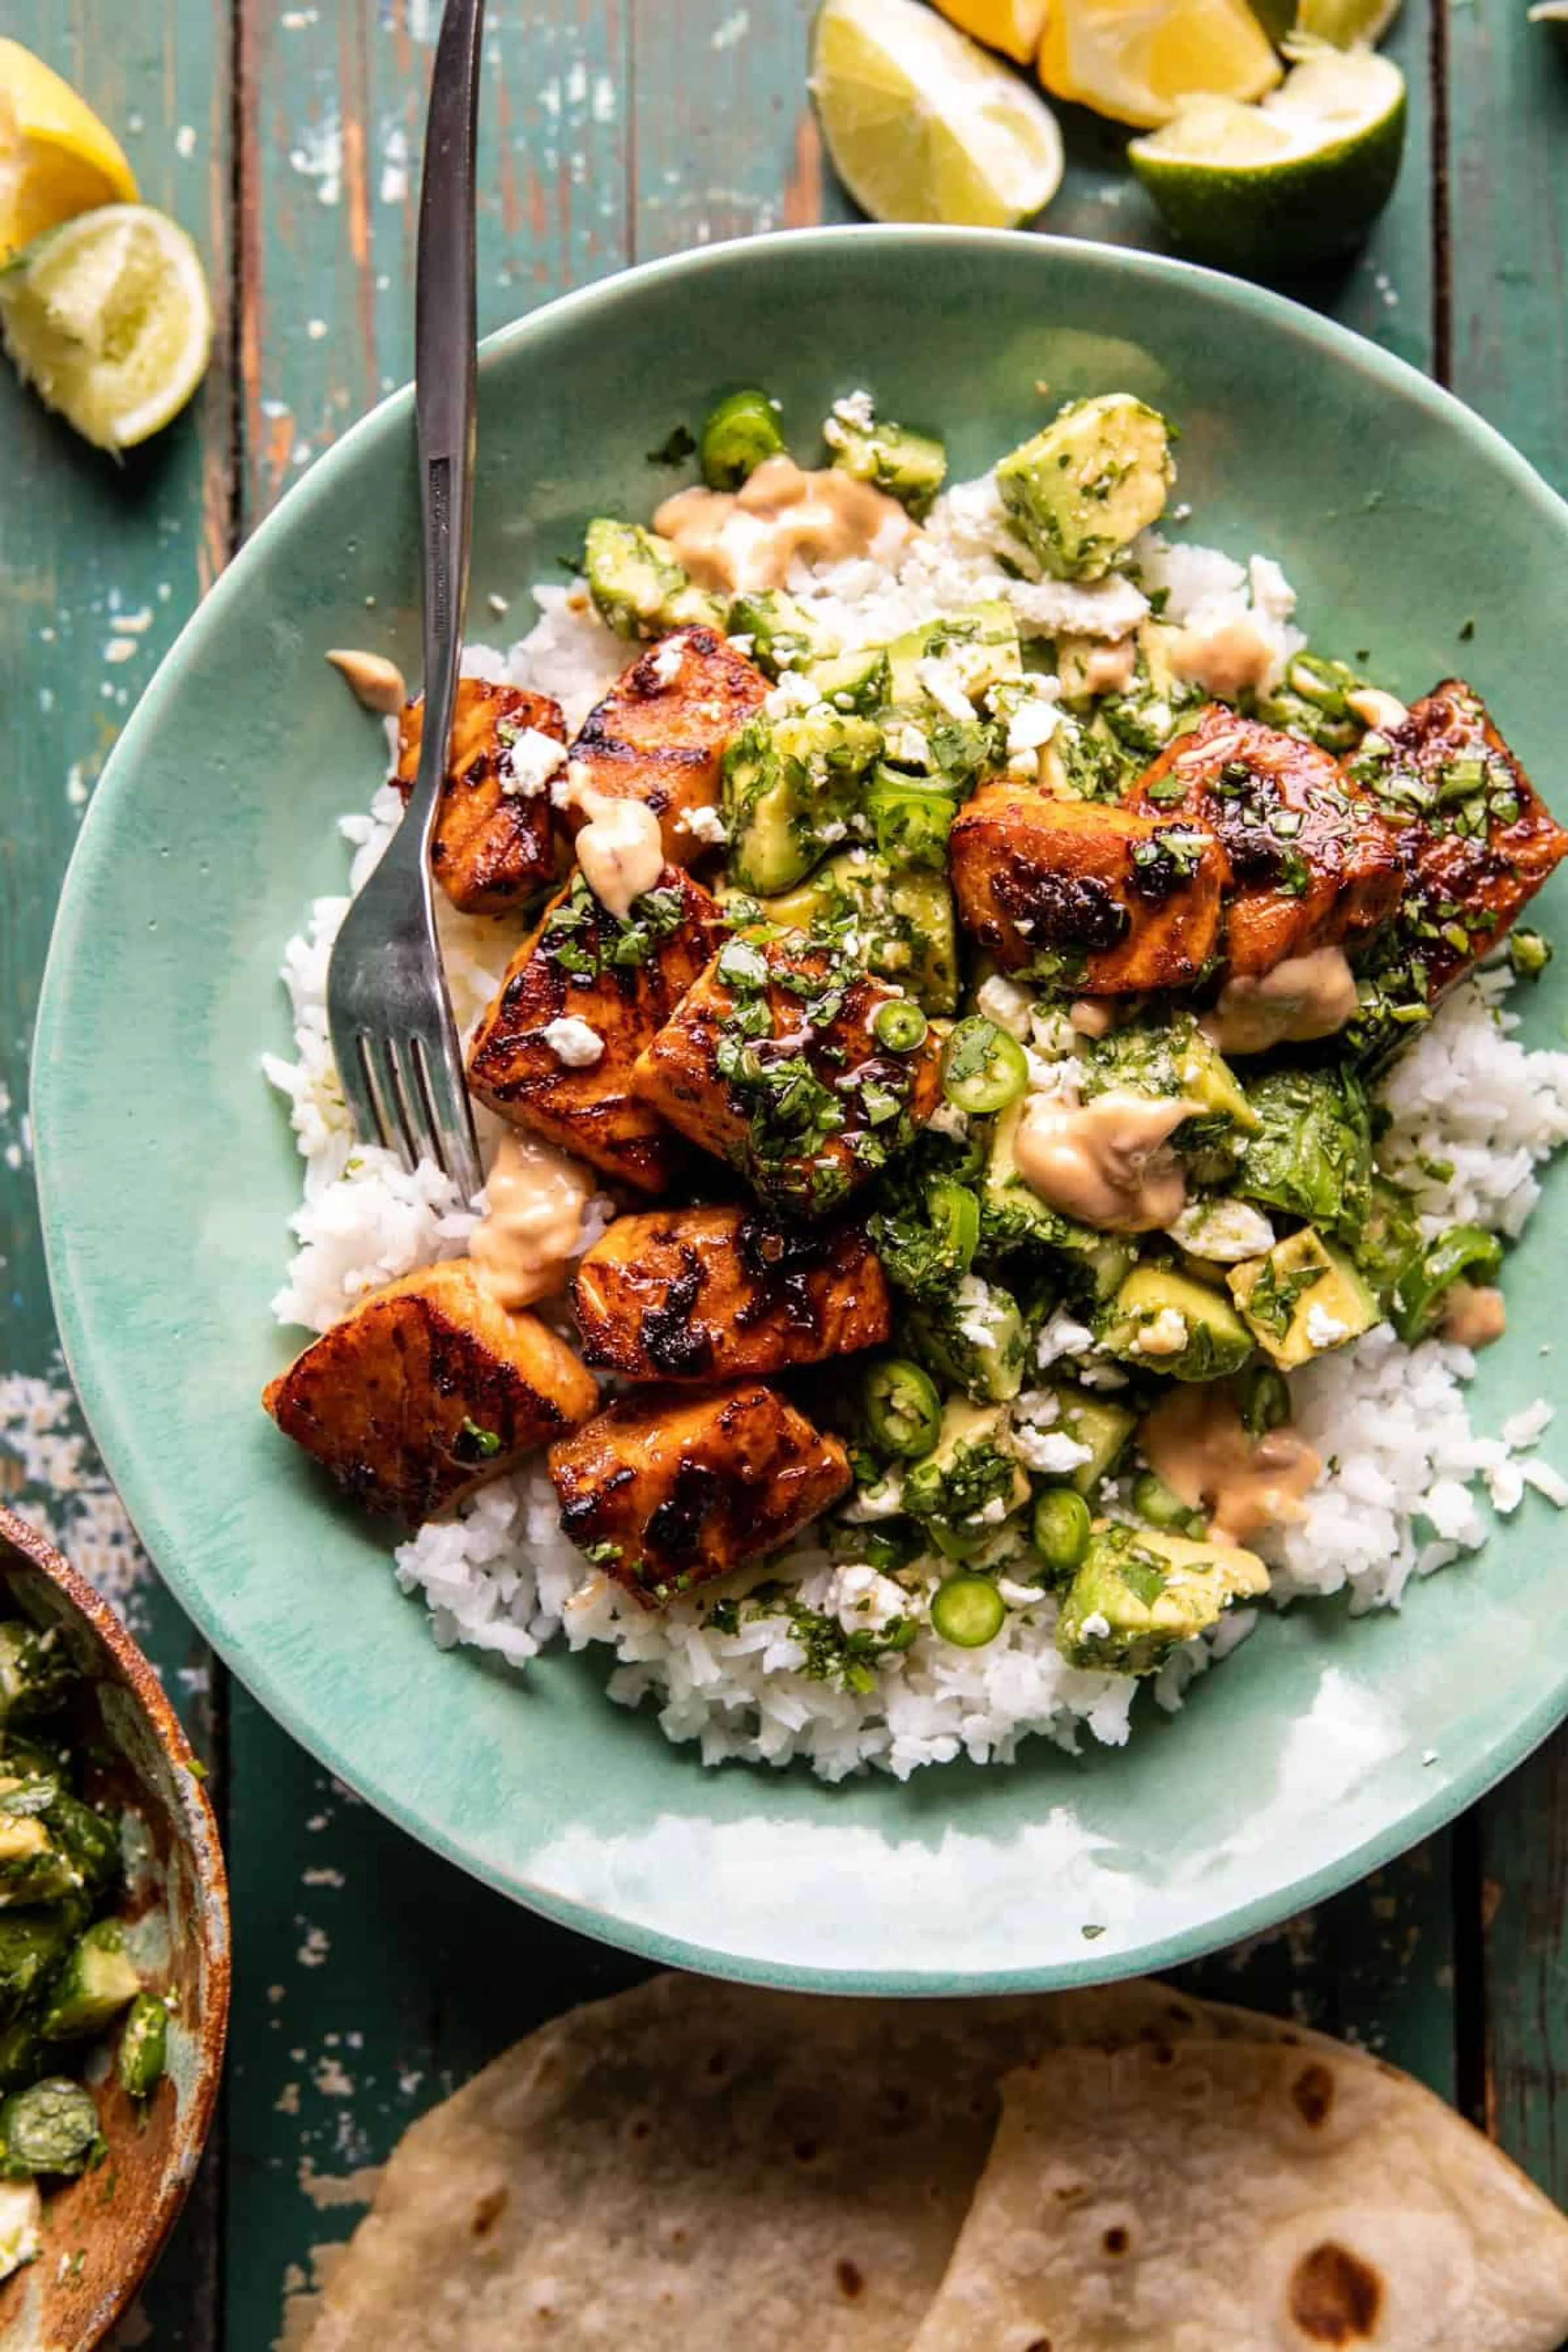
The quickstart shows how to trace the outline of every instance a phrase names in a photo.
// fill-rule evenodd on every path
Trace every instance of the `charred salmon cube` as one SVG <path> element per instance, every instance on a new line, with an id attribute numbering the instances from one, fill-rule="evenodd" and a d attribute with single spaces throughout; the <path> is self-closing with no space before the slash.
<path id="1" fill-rule="evenodd" d="M 564 1341 L 532 1315 L 507 1311 L 491 1299 L 468 1260 L 457 1258 L 426 1267 L 367 1296 L 268 1386 L 262 1402 L 281 1430 L 312 1454 L 363 1507 L 411 1528 L 454 1505 L 488 1481 L 512 1469 L 528 1452 L 586 1420 L 597 1403 L 597 1385 Z"/>
<path id="2" fill-rule="evenodd" d="M 630 667 L 611 692 L 590 714 L 572 748 L 572 782 L 580 801 L 585 790 L 642 801 L 658 817 L 666 857 L 674 865 L 688 866 L 724 836 L 718 826 L 721 761 L 726 749 L 769 692 L 768 681 L 716 631 L 697 625 L 674 631 Z M 564 811 L 574 832 L 587 820 L 579 805 Z"/>
<path id="3" fill-rule="evenodd" d="M 810 1364 L 883 1342 L 891 1333 L 890 1300 L 881 1265 L 865 1234 L 852 1227 L 787 1227 L 752 1209 L 722 1205 L 658 1211 L 618 1218 L 579 1262 L 573 1297 L 586 1362 L 634 1380 L 721 1380 Z"/>
<path id="4" fill-rule="evenodd" d="M 666 1190 L 678 1160 L 679 1142 L 653 1107 L 632 1090 L 633 1066 L 721 944 L 726 927 L 710 894 L 676 867 L 666 866 L 655 888 L 635 901 L 626 921 L 606 911 L 579 872 L 550 905 L 539 929 L 515 953 L 498 994 L 482 1017 L 469 1050 L 468 1076 L 473 1091 L 501 1116 L 647 1192 Z"/>
<path id="5" fill-rule="evenodd" d="M 1096 996 L 1191 986 L 1208 966 L 1218 947 L 1228 860 L 1211 830 L 1186 819 L 1145 814 L 1119 805 L 1072 800 L 1001 781 L 983 787 L 960 813 L 949 838 L 951 873 L 962 923 L 1007 970 L 1027 970 L 1044 981 Z"/>
<path id="6" fill-rule="evenodd" d="M 1394 832 L 1407 879 L 1396 929 L 1396 950 L 1406 965 L 1413 990 L 1429 1003 L 1497 945 L 1568 851 L 1568 835 L 1555 822 L 1492 721 L 1480 697 L 1464 682 L 1451 678 L 1413 705 L 1403 721 L 1373 730 L 1343 763 L 1348 783 L 1369 800 Z"/>
<path id="7" fill-rule="evenodd" d="M 548 1465 L 561 1504 L 561 1525 L 569 1538 L 647 1606 L 659 1605 L 777 1549 L 843 1493 L 852 1477 L 847 1454 L 838 1439 L 817 1429 L 777 1391 L 753 1380 L 710 1389 L 650 1388 L 619 1397 L 576 1433 L 551 1447 Z"/>
<path id="8" fill-rule="evenodd" d="M 1285 960 L 1336 945 L 1352 953 L 1392 918 L 1404 887 L 1404 870 L 1395 842 L 1373 808 L 1348 788 L 1337 760 L 1318 746 L 1211 704 L 1191 732 L 1174 739 L 1131 790 L 1127 804 L 1143 814 L 1198 823 L 1217 835 L 1229 861 L 1233 883 L 1225 921 L 1225 959 L 1233 976 L 1258 978 Z"/>
<path id="9" fill-rule="evenodd" d="M 808 1216 L 830 1212 L 909 1144 L 937 1106 L 940 1094 L 939 1045 L 929 1031 L 911 1050 L 894 1050 L 878 1031 L 884 1006 L 902 1003 L 897 992 L 796 931 L 770 941 L 744 936 L 726 943 L 637 1060 L 632 1081 L 637 1096 L 685 1135 L 739 1171 L 764 1202 Z"/>
<path id="10" fill-rule="evenodd" d="M 567 730 L 558 703 L 518 688 L 464 677 L 458 684 L 447 772 L 431 842 L 431 871 L 455 907 L 467 913 L 502 913 L 537 893 L 555 877 L 547 745 L 564 746 Z M 406 703 L 400 717 L 395 781 L 405 800 L 416 778 L 423 735 L 423 698 Z"/>

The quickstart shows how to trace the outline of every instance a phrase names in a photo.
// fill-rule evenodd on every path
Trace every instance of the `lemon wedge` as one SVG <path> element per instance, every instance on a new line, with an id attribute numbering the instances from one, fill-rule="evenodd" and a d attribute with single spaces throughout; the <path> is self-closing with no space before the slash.
<path id="1" fill-rule="evenodd" d="M 46 230 L 91 207 L 137 197 L 137 182 L 121 148 L 107 127 L 59 75 L 15 40 L 0 37 L 0 262 Z"/>
<path id="2" fill-rule="evenodd" d="M 89 442 L 114 452 L 138 445 L 167 423 L 188 402 L 206 369 L 213 341 L 213 314 L 205 273 L 192 239 L 176 223 L 149 206 L 115 205 L 91 210 L 45 233 L 0 270 L 0 333 L 22 376 Z"/>
<path id="3" fill-rule="evenodd" d="M 1187 97 L 1205 92 L 1244 101 L 1256 100 L 1280 79 L 1282 68 L 1277 54 L 1244 0 L 1052 0 L 1037 61 L 1038 77 L 1051 95 L 1088 105 L 1103 115 L 1147 129 L 1168 121 Z"/>
<path id="4" fill-rule="evenodd" d="M 1047 107 L 1026 83 L 918 0 L 824 0 L 814 26 L 810 87 L 829 155 L 853 198 L 876 219 L 1011 227 L 1038 213 L 1058 189 L 1064 166 L 1060 133 Z"/>

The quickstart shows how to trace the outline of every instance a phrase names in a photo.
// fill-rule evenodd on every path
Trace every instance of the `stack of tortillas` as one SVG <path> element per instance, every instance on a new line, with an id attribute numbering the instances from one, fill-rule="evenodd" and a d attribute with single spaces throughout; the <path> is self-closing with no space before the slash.
<path id="1" fill-rule="evenodd" d="M 1568 2333 L 1568 2223 L 1489 2144 L 1409 2077 L 1339 2044 L 1240 2011 L 1197 2003 L 1147 1980 L 1076 1994 L 966 2003 L 816 2000 L 668 1975 L 551 2024 L 506 2054 L 409 2131 L 325 2294 L 310 2352 L 500 2352 L 542 2346 L 626 2352 L 1553 2352 Z"/>

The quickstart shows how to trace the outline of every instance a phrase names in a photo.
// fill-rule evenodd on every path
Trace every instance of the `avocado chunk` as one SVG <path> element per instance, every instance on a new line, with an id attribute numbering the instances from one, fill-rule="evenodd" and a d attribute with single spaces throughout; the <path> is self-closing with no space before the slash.
<path id="1" fill-rule="evenodd" d="M 629 639 L 654 637 L 682 625 L 700 624 L 716 627 L 723 625 L 724 603 L 694 585 L 668 541 L 644 528 L 608 518 L 596 518 L 588 524 L 584 544 L 584 572 L 590 593 L 601 618 L 616 634 Z"/>
<path id="2" fill-rule="evenodd" d="M 45 1822 L 34 1814 L 5 1811 L 5 1783 L 0 1781 L 0 1908 L 38 1903 L 49 1903 L 81 1892 L 84 1884 L 81 1871 L 52 1839 Z"/>
<path id="3" fill-rule="evenodd" d="M 1184 1538 L 1153 1528 L 1114 1526 L 1098 1529 L 1063 1601 L 1056 1630 L 1057 1648 L 1071 1666 L 1141 1676 L 1155 1672 L 1173 1649 L 1216 1623 L 1235 1601 L 1260 1597 L 1268 1589 L 1268 1571 L 1260 1559 L 1245 1549 L 1224 1542 Z"/>
<path id="4" fill-rule="evenodd" d="M 740 594 L 731 604 L 724 625 L 730 635 L 749 638 L 752 646 L 751 659 L 771 678 L 776 680 L 784 670 L 826 661 L 837 655 L 837 641 L 794 598 L 783 590 L 757 590 Z"/>
<path id="5" fill-rule="evenodd" d="M 865 716 L 874 715 L 887 701 L 889 690 L 890 665 L 886 648 L 870 646 L 810 660 L 805 667 L 809 681 L 821 698 L 837 709 Z"/>
<path id="6" fill-rule="evenodd" d="M 1378 1298 L 1350 1259 L 1309 1225 L 1278 1243 L 1263 1257 L 1242 1262 L 1231 1270 L 1227 1283 L 1243 1318 L 1259 1344 L 1281 1370 L 1289 1370 L 1362 1335 L 1380 1319 Z"/>
<path id="7" fill-rule="evenodd" d="M 1016 1161 L 1016 1135 L 1028 1098 L 1021 1097 L 997 1116 L 991 1136 L 981 1200 L 981 1247 L 987 1255 L 1005 1255 L 1020 1251 L 1057 1250 L 1066 1253 L 1079 1283 L 1096 1300 L 1105 1300 L 1116 1291 L 1136 1263 L 1136 1248 L 1131 1241 L 1072 1221 L 1047 1205 L 1023 1177 Z"/>
<path id="8" fill-rule="evenodd" d="M 944 875 L 895 866 L 867 850 L 856 848 L 833 856 L 795 889 L 757 902 L 763 919 L 789 929 L 852 918 L 860 932 L 862 950 L 869 969 L 879 977 L 898 982 L 929 1014 L 946 1015 L 956 1010 L 959 989 L 957 937 L 952 896 Z"/>
<path id="9" fill-rule="evenodd" d="M 941 662 L 952 671 L 954 684 L 972 703 L 979 704 L 992 687 L 1022 677 L 1022 660 L 1016 615 L 1004 599 L 983 600 L 955 614 L 936 618 L 905 633 L 889 646 L 889 700 L 894 707 L 916 714 L 933 706 L 930 685 L 921 672 L 925 662 Z"/>
<path id="10" fill-rule="evenodd" d="M 997 487 L 1013 528 L 1047 572 L 1059 577 L 1093 581 L 1110 571 L 1139 533 L 1160 518 L 1174 475 L 1165 422 L 1156 412 L 1129 394 L 1110 394 L 1066 404 L 1048 426 L 1002 460 L 996 467 Z"/>
<path id="11" fill-rule="evenodd" d="M 1112 1474 L 1123 1454 L 1136 1425 L 1136 1415 L 1125 1407 L 1064 1383 L 1052 1389 L 1058 1404 L 1058 1416 L 1053 1426 L 1073 1441 L 1090 1449 L 1089 1458 L 1072 1470 L 1066 1482 L 1086 1498 L 1093 1495 L 1104 1478 Z"/>
<path id="12" fill-rule="evenodd" d="M 1222 1292 L 1166 1265 L 1152 1263 L 1136 1265 L 1102 1312 L 1098 1325 L 1101 1344 L 1114 1356 L 1185 1382 L 1220 1379 L 1237 1371 L 1252 1353 L 1253 1335 Z"/>
<path id="13" fill-rule="evenodd" d="M 911 1465 L 904 1476 L 904 1508 L 916 1517 L 975 1533 L 998 1523 L 1029 1500 L 1028 1476 L 1010 1447 L 1006 1405 L 979 1403 L 951 1398 L 944 1407 L 940 1433 L 933 1451 Z"/>
<path id="14" fill-rule="evenodd" d="M 1134 1024 L 1112 1032 L 1081 1055 L 1086 1064 L 1085 1091 L 1091 1094 L 1124 1087 L 1156 1097 L 1184 1099 L 1194 1106 L 1194 1114 L 1219 1122 L 1214 1140 L 1230 1127 L 1249 1134 L 1258 1127 L 1258 1118 L 1240 1081 L 1191 1013 L 1178 1012 L 1158 1026 Z M 1182 1131 L 1184 1143 L 1190 1140 L 1185 1125 Z"/>
<path id="15" fill-rule="evenodd" d="M 911 1353 L 928 1369 L 981 1402 L 1007 1402 L 1020 1391 L 1025 1359 L 1025 1330 L 1017 1301 L 1007 1290 L 971 1274 L 962 1277 L 954 1291 L 940 1302 L 910 1308 L 904 1324 Z"/>
<path id="16" fill-rule="evenodd" d="M 847 821 L 857 803 L 860 781 L 881 750 L 881 732 L 873 722 L 818 704 L 805 712 L 775 721 L 759 714 L 749 722 L 725 751 L 722 776 L 723 812 L 731 841 L 731 877 L 742 889 L 765 896 L 788 889 L 806 876 L 847 829 Z"/>
<path id="17" fill-rule="evenodd" d="M 10 2021 L 31 2008 L 42 1988 L 60 1966 L 79 1929 L 82 1915 L 68 1905 L 59 1908 L 9 1912 L 0 1915 L 0 2019 Z"/>
<path id="18" fill-rule="evenodd" d="M 914 431 L 897 423 L 865 420 L 850 412 L 851 403 L 841 404 L 826 420 L 822 432 L 831 452 L 830 465 L 896 499 L 917 521 L 927 516 L 942 485 L 947 470 L 946 446 L 939 437 Z"/>
<path id="19" fill-rule="evenodd" d="M 98 1922 L 80 1936 L 52 1985 L 39 2029 L 46 2041 L 82 2039 L 96 2034 L 142 1990 L 140 1974 L 126 1950 L 123 1926 L 110 1917 Z"/>

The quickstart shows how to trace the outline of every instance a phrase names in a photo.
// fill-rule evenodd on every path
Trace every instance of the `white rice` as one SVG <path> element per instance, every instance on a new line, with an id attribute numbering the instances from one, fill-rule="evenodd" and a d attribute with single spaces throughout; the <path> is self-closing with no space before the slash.
<path id="1" fill-rule="evenodd" d="M 899 1776 L 958 1757 L 1005 1763 L 1031 1733 L 1074 1749 L 1084 1733 L 1109 1745 L 1127 1739 L 1134 1681 L 1070 1669 L 1053 1645 L 1054 1601 L 1002 1580 L 1009 1612 L 998 1638 L 980 1650 L 957 1649 L 922 1627 L 909 1650 L 881 1659 L 863 1693 L 810 1675 L 787 1613 L 740 1614 L 733 1632 L 717 1631 L 696 1601 L 646 1612 L 561 1535 L 553 1490 L 542 1465 L 489 1485 L 453 1518 L 428 1523 L 394 1555 L 398 1584 L 425 1601 L 437 1644 L 486 1649 L 521 1667 L 552 1639 L 614 1651 L 609 1696 L 626 1705 L 653 1704 L 670 1739 L 699 1742 L 703 1761 L 808 1762 L 828 1780 L 873 1766 Z M 1529 1485 L 1561 1507 L 1568 1484 L 1531 1454 L 1551 1415 L 1545 1403 L 1511 1417 L 1496 1438 L 1477 1435 L 1465 1400 L 1474 1358 L 1438 1339 L 1405 1349 L 1384 1326 L 1295 1377 L 1298 1420 L 1327 1465 L 1301 1521 L 1278 1538 L 1270 1552 L 1275 1601 L 1348 1591 L 1352 1611 L 1399 1605 L 1406 1585 L 1484 1542 L 1489 1511 L 1517 1509 Z M 1282 664 L 1306 641 L 1292 621 L 1294 596 L 1277 565 L 1144 536 L 1128 572 L 1090 586 L 1011 576 L 1020 558 L 988 478 L 950 489 L 898 568 L 866 561 L 796 574 L 790 586 L 847 646 L 882 642 L 941 612 L 1003 597 L 1026 635 L 1126 635 L 1163 590 L 1170 620 L 1205 630 L 1246 614 Z M 321 1332 L 377 1284 L 465 1248 L 479 1211 L 428 1165 L 410 1176 L 390 1153 L 355 1145 L 331 1061 L 324 1008 L 325 962 L 348 898 L 327 898 L 284 954 L 296 1058 L 266 1057 L 266 1075 L 287 1097 L 305 1170 L 302 1202 L 290 1224 L 299 1246 L 273 1307 L 280 1321 Z M 1414 1188 L 1427 1230 L 1464 1220 L 1516 1238 L 1540 1193 L 1536 1170 L 1568 1137 L 1568 1054 L 1526 1052 L 1510 1034 L 1506 971 L 1489 971 L 1458 989 L 1382 1086 L 1393 1123 L 1383 1148 L 1388 1165 Z M 626 653 L 577 586 L 535 588 L 536 625 L 510 648 L 468 647 L 468 674 L 525 684 L 561 701 L 573 731 L 625 668 Z M 440 901 L 442 938 L 458 1024 L 467 1034 L 499 986 L 519 930 L 506 921 L 463 919 Z M 809 1542 L 726 1585 L 731 1594 L 775 1582 L 850 1627 L 874 1622 L 845 1601 L 846 1572 Z M 1154 1680 L 1158 1703 L 1177 1707 L 1189 1681 L 1247 1638 L 1258 1613 L 1246 1609 L 1175 1654 Z M 1125 1380 L 1065 1309 L 1046 1326 L 1037 1357 L 1100 1389 Z M 383 785 L 368 812 L 342 819 L 357 890 L 389 839 L 401 803 Z M 487 1160 L 500 1128 L 482 1108 L 478 1114 Z M 598 1202 L 584 1246 L 615 1213 Z"/>

